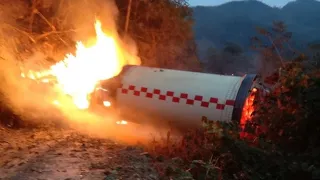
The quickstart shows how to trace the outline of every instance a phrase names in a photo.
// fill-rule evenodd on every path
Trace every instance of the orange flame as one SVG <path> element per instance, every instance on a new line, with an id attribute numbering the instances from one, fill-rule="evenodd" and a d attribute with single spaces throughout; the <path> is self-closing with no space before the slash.
<path id="1" fill-rule="evenodd" d="M 254 104 L 255 99 L 258 92 L 258 90 L 257 88 L 253 88 L 251 91 L 251 92 L 247 98 L 246 97 L 245 103 L 242 110 L 242 115 L 240 121 L 240 126 L 242 130 L 240 133 L 240 137 L 254 140 L 255 138 L 256 137 L 252 134 L 246 133 L 248 132 L 243 131 L 247 122 L 252 120 L 252 115 L 255 109 Z"/>
<path id="2" fill-rule="evenodd" d="M 121 125 L 127 125 L 129 123 L 127 121 L 123 120 L 119 121 L 117 121 L 116 124 Z"/>
<path id="3" fill-rule="evenodd" d="M 49 71 L 35 72 L 30 72 L 26 74 L 21 74 L 21 76 L 36 80 L 41 80 L 41 82 L 46 83 L 50 81 L 43 77 L 53 76 L 56 82 L 58 89 L 63 93 L 71 96 L 74 104 L 80 109 L 85 109 L 89 107 L 89 100 L 88 96 L 94 91 L 96 86 L 99 81 L 108 79 L 119 74 L 124 65 L 128 64 L 123 54 L 124 53 L 118 45 L 116 41 L 113 37 L 108 35 L 103 32 L 101 22 L 97 19 L 95 23 L 96 39 L 94 44 L 90 46 L 85 46 L 81 41 L 77 42 L 75 55 L 71 54 L 67 54 L 64 60 L 50 67 Z M 59 104 L 56 99 L 53 104 Z M 137 65 L 140 62 L 133 62 Z"/>
<path id="4" fill-rule="evenodd" d="M 243 127 L 246 123 L 246 122 L 251 120 L 252 118 L 252 114 L 254 111 L 254 102 L 257 90 L 256 88 L 253 88 L 250 94 L 247 98 L 243 107 L 242 114 L 240 122 L 240 125 Z"/>

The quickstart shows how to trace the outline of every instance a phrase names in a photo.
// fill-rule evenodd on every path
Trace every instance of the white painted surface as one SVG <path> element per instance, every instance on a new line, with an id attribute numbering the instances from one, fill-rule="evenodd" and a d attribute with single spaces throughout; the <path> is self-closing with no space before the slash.
<path id="1" fill-rule="evenodd" d="M 168 91 L 173 91 L 175 96 L 180 96 L 180 93 L 187 93 L 190 99 L 194 99 L 194 95 L 202 95 L 204 101 L 209 101 L 211 97 L 215 97 L 219 99 L 218 103 L 225 104 L 227 99 L 235 100 L 236 96 L 241 84 L 243 77 L 211 74 L 190 72 L 186 71 L 170 70 L 166 69 L 152 68 L 140 66 L 132 66 L 126 71 L 122 77 L 122 81 L 124 88 L 128 88 L 129 85 L 135 85 L 140 91 L 140 87 L 148 87 L 148 92 L 152 93 L 154 89 L 161 89 L 161 94 L 165 94 Z M 159 95 L 154 95 L 153 98 L 146 98 L 144 93 L 141 92 L 140 96 L 134 96 L 133 91 L 129 91 L 128 94 L 122 94 L 119 89 L 117 93 L 117 106 L 123 109 L 130 108 L 142 112 L 152 113 L 157 116 L 161 117 L 170 118 L 175 121 L 180 121 L 177 123 L 185 123 L 191 125 L 201 125 L 201 120 L 202 116 L 206 116 L 210 120 L 215 120 L 219 121 L 230 122 L 232 117 L 233 106 L 225 106 L 224 110 L 220 110 L 216 108 L 216 104 L 211 104 L 208 108 L 200 106 L 200 102 L 196 101 L 194 105 L 187 105 L 185 99 L 180 99 L 179 103 L 172 102 L 172 97 L 167 97 L 166 101 L 159 100 Z"/>

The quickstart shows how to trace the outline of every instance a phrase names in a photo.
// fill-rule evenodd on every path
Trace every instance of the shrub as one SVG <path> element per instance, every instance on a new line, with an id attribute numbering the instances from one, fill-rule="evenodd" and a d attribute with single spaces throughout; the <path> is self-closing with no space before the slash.
<path id="1" fill-rule="evenodd" d="M 270 33 L 262 29 L 258 29 L 270 42 L 270 47 L 265 45 L 259 47 L 261 54 L 266 56 L 265 61 L 278 61 L 273 63 L 276 67 L 276 73 L 264 77 L 274 82 L 268 95 L 258 97 L 254 103 L 255 109 L 251 121 L 247 121 L 245 131 L 257 137 L 253 140 L 240 138 L 238 124 L 222 124 L 218 122 L 205 122 L 204 130 L 198 130 L 187 133 L 178 141 L 171 141 L 170 136 L 163 142 L 153 143 L 151 153 L 155 158 L 156 164 L 165 178 L 179 178 L 187 176 L 196 179 L 310 179 L 320 178 L 320 152 L 319 139 L 320 122 L 317 116 L 317 112 L 320 108 L 320 71 L 315 67 L 311 66 L 304 54 L 294 52 L 292 57 L 281 57 L 282 49 L 290 36 L 285 30 L 283 23 L 277 22 L 274 28 L 274 33 Z M 275 40 L 271 34 L 280 34 Z M 176 164 L 177 156 L 181 161 Z M 162 156 L 160 163 L 158 156 Z M 254 40 L 261 42 L 258 38 Z"/>
<path id="2" fill-rule="evenodd" d="M 319 147 L 319 143 L 317 140 L 320 136 L 320 122 L 316 116 L 317 112 L 316 111 L 320 109 L 320 85 L 319 70 L 315 69 L 311 71 L 306 69 L 301 62 L 294 61 L 286 65 L 281 70 L 278 77 L 278 82 L 273 91 L 267 96 L 259 99 L 256 104 L 256 112 L 252 122 L 250 122 L 256 126 L 261 126 L 266 127 L 264 134 L 266 137 L 288 151 L 295 152 L 299 152 L 307 150 L 309 148 Z"/>

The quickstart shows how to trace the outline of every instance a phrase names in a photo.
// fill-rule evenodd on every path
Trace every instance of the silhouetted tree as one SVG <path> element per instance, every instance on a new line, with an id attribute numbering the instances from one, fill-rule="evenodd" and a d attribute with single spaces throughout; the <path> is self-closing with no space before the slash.
<path id="1" fill-rule="evenodd" d="M 237 45 L 239 44 L 229 42 L 228 44 L 227 42 L 223 50 L 223 51 L 229 53 L 234 56 L 240 55 L 243 51 L 240 45 Z"/>
<path id="2" fill-rule="evenodd" d="M 197 59 L 196 48 L 194 40 L 192 28 L 193 24 L 192 15 L 192 11 L 188 6 L 187 0 L 164 0 L 162 1 L 132 1 L 132 7 L 128 32 L 135 40 L 139 46 L 139 50 L 143 65 L 180 69 L 199 70 L 200 64 Z M 124 21 L 127 10 L 127 0 L 119 0 L 116 1 L 121 13 L 119 20 L 120 27 L 124 26 Z"/>
<path id="3" fill-rule="evenodd" d="M 207 49 L 205 61 L 205 71 L 208 72 L 212 73 L 223 74 L 224 72 L 224 64 L 222 56 L 221 58 L 221 53 L 216 49 L 212 47 L 211 47 Z"/>
<path id="4" fill-rule="evenodd" d="M 320 66 L 320 43 L 310 43 L 308 47 L 311 52 L 311 63 L 315 65 L 315 66 L 319 68 Z"/>
<path id="5" fill-rule="evenodd" d="M 115 0 L 119 10 L 117 25 L 119 33 L 124 36 L 128 35 L 134 39 L 138 46 L 139 55 L 143 65 L 179 69 L 200 70 L 200 64 L 197 58 L 196 47 L 193 35 L 192 26 L 193 26 L 192 11 L 186 0 L 171 0 L 151 1 L 141 0 L 137 1 L 119 0 Z M 30 32 L 35 32 L 39 33 L 58 30 L 61 30 L 61 22 L 68 26 L 64 16 L 69 16 L 73 12 L 59 13 L 59 18 L 54 17 L 59 8 L 65 5 L 68 7 L 75 3 L 81 3 L 85 0 L 73 1 L 57 1 L 29 0 L 30 7 L 32 10 L 28 16 L 29 21 L 35 21 L 32 23 L 28 22 L 30 25 Z M 104 0 L 94 0 L 89 3 L 98 4 Z M 127 13 L 130 6 L 130 16 L 127 17 Z M 97 11 L 103 11 L 98 6 Z M 40 23 L 44 26 L 35 26 Z M 64 27 L 62 30 L 69 29 Z"/>
<path id="6" fill-rule="evenodd" d="M 251 39 L 252 45 L 253 50 L 258 51 L 261 56 L 261 61 L 260 74 L 264 77 L 268 76 L 275 71 L 274 70 L 284 66 L 287 61 L 297 54 L 296 50 L 295 50 L 290 46 L 289 42 L 292 36 L 292 33 L 287 31 L 286 25 L 281 21 L 274 21 L 271 32 L 263 28 L 258 27 L 256 28 L 259 35 L 255 36 Z"/>

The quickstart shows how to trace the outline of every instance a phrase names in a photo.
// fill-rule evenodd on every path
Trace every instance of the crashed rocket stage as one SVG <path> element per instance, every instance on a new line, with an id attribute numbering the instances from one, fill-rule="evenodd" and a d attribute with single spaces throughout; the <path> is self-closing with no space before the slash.
<path id="1" fill-rule="evenodd" d="M 253 108 L 251 107 L 253 103 L 254 94 L 257 90 L 257 76 L 254 74 L 248 74 L 244 76 L 232 76 L 193 72 L 129 65 L 124 67 L 121 73 L 116 77 L 101 82 L 99 87 L 95 92 L 93 97 L 100 97 L 98 98 L 92 98 L 93 104 L 99 103 L 108 108 L 112 107 L 118 112 L 121 118 L 127 121 L 144 122 L 153 119 L 158 119 L 167 120 L 172 123 L 178 125 L 182 125 L 190 128 L 202 126 L 202 120 L 208 120 L 226 122 L 238 122 L 243 124 L 246 119 L 250 118 Z M 137 115 L 137 113 L 146 115 L 145 116 Z"/>

